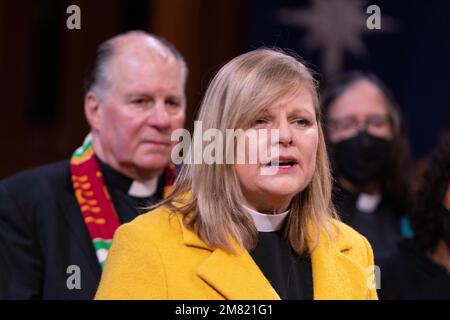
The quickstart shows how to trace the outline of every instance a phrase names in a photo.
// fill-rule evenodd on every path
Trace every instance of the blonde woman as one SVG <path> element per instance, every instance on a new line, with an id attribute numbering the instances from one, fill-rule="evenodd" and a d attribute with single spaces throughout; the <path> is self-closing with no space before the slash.
<path id="1" fill-rule="evenodd" d="M 201 106 L 199 117 L 202 127 L 200 134 L 210 129 L 217 129 L 225 136 L 228 129 L 241 129 L 245 132 L 275 132 L 266 139 L 257 134 L 257 143 L 252 146 L 247 135 L 228 140 L 222 145 L 227 157 L 231 154 L 228 148 L 231 143 L 236 153 L 236 140 L 244 139 L 245 160 L 261 146 L 268 147 L 268 156 L 265 160 L 221 163 L 208 161 L 183 166 L 171 196 L 148 213 L 121 227 L 116 233 L 96 297 L 100 299 L 377 299 L 373 277 L 373 253 L 366 239 L 350 228 L 336 220 L 331 200 L 331 180 L 321 124 L 316 84 L 310 72 L 299 60 L 278 50 L 260 49 L 239 56 L 224 66 L 211 82 Z"/>

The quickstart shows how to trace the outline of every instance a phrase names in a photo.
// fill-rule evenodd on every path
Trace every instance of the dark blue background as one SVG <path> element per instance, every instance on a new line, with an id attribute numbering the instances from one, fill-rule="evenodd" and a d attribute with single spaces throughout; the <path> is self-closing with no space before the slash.
<path id="1" fill-rule="evenodd" d="M 364 56 L 356 58 L 349 53 L 345 55 L 344 70 L 358 69 L 372 72 L 379 76 L 393 92 L 399 103 L 406 119 L 413 154 L 416 158 L 429 153 L 436 145 L 439 135 L 450 124 L 450 1 L 441 0 L 429 1 L 400 1 L 387 0 L 365 2 L 362 7 L 364 11 L 369 5 L 374 4 L 380 6 L 382 26 L 384 17 L 392 17 L 399 23 L 399 29 L 395 32 L 376 34 L 366 34 L 362 37 L 368 53 Z M 249 20 L 248 49 L 253 49 L 262 46 L 275 46 L 294 49 L 320 72 L 319 53 L 306 51 L 300 43 L 307 30 L 283 25 L 274 17 L 277 10 L 290 8 L 305 9 L 312 5 L 312 1 L 302 0 L 252 0 Z"/>

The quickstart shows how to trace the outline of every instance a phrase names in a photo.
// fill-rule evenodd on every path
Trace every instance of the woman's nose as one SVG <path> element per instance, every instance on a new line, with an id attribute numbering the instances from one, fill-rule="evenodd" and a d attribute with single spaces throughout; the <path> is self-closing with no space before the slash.
<path id="1" fill-rule="evenodd" d="M 281 121 L 278 130 L 279 128 L 279 144 L 285 145 L 289 145 L 292 144 L 292 134 L 291 129 L 287 120 L 283 120 L 284 121 Z"/>

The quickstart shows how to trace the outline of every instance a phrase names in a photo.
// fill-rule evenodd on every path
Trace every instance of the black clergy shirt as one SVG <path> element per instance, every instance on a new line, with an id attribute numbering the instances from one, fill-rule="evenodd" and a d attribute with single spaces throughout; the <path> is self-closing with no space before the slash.
<path id="1" fill-rule="evenodd" d="M 74 192 L 71 179 L 70 162 L 66 160 L 22 172 L 0 181 L 0 273 L 0 297 L 6 299 L 93 299 L 100 279 L 101 269 Z M 130 221 L 145 209 L 138 209 L 162 198 L 163 178 L 160 179 L 159 187 L 153 197 L 139 198 L 129 196 L 128 193 L 132 180 L 122 175 L 100 161 L 99 165 L 121 223 Z M 80 272 L 80 287 L 68 287 L 67 282 L 72 274 L 69 269 L 75 266 Z"/>
<path id="2" fill-rule="evenodd" d="M 301 257 L 294 251 L 287 240 L 283 238 L 282 229 L 281 230 L 270 232 L 259 232 L 259 240 L 257 246 L 250 254 L 265 276 L 279 295 L 282 300 L 313 300 L 313 294 L 312 269 L 310 257 Z"/>

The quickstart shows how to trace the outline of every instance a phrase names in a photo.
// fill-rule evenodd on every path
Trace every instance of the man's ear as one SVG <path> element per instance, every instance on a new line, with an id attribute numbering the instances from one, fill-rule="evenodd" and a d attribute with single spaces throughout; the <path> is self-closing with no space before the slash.
<path id="1" fill-rule="evenodd" d="M 100 99 L 94 92 L 90 91 L 85 95 L 84 102 L 84 109 L 86 118 L 90 126 L 93 131 L 99 131 L 100 129 L 100 119 L 101 115 L 100 110 Z"/>

